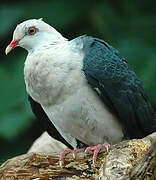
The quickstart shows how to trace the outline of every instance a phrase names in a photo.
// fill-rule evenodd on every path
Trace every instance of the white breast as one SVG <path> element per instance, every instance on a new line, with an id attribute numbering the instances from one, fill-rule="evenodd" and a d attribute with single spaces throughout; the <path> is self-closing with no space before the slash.
<path id="1" fill-rule="evenodd" d="M 80 77 L 77 73 L 77 69 L 81 69 L 82 67 L 82 61 L 83 55 L 73 51 L 69 51 L 68 48 L 69 49 L 67 45 L 66 46 L 62 45 L 63 46 L 55 47 L 43 47 L 43 49 L 37 50 L 35 52 L 28 54 L 25 64 L 24 70 L 24 74 L 27 92 L 33 97 L 33 99 L 42 104 L 46 105 L 58 103 L 64 99 L 69 94 L 70 94 L 75 91 L 78 82 L 81 84 L 79 80 Z"/>
<path id="2" fill-rule="evenodd" d="M 121 140 L 123 136 L 121 125 L 117 119 L 109 112 L 104 104 L 100 99 L 98 95 L 94 92 L 88 84 L 82 71 L 82 64 L 83 56 L 80 52 L 74 51 L 69 50 L 68 45 L 59 49 L 55 49 L 52 54 L 52 48 L 44 49 L 44 51 L 34 52 L 33 54 L 29 54 L 26 61 L 24 70 L 26 86 L 28 92 L 33 98 L 35 100 L 41 104 L 50 119 L 59 131 L 70 144 L 74 145 L 71 141 L 72 137 L 76 138 L 85 143 L 89 145 L 94 145 L 98 143 L 104 143 L 106 142 L 113 143 L 117 142 Z"/>

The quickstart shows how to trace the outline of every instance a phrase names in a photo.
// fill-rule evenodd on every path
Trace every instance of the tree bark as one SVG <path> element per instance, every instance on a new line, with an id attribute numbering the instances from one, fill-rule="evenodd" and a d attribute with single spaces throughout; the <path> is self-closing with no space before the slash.
<path id="1" fill-rule="evenodd" d="M 66 157 L 63 168 L 59 168 L 59 160 L 58 156 L 53 156 L 37 152 L 29 152 L 26 154 L 16 157 L 5 162 L 0 168 L 0 180 L 35 180 L 66 179 L 91 179 L 114 180 L 151 180 L 156 180 L 156 133 L 154 133 L 142 139 L 137 139 L 124 141 L 119 143 L 120 144 L 113 145 L 109 148 L 108 152 L 104 149 L 99 153 L 97 161 L 95 165 L 92 164 L 92 154 L 78 153 L 75 161 L 70 154 Z"/>

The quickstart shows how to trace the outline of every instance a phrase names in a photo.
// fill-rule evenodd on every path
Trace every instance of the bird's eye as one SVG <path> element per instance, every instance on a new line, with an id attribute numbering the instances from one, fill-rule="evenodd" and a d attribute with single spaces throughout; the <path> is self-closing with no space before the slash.
<path id="1" fill-rule="evenodd" d="M 36 29 L 35 27 L 29 27 L 28 32 L 28 34 L 33 35 L 35 34 L 37 30 Z"/>

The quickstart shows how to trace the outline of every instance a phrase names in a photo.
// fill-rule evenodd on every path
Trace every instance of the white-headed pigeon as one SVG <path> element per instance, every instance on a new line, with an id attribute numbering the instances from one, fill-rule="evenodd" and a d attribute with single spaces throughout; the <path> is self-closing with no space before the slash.
<path id="1" fill-rule="evenodd" d="M 96 148 L 90 147 L 91 150 L 99 151 L 101 147 L 99 144 L 113 144 L 119 142 L 125 138 L 141 138 L 155 131 L 156 131 L 156 115 L 143 88 L 141 83 L 137 76 L 117 50 L 101 39 L 87 36 L 81 36 L 71 40 L 65 38 L 51 26 L 46 23 L 41 19 L 32 19 L 23 22 L 16 27 L 13 34 L 13 40 L 6 49 L 6 55 L 13 49 L 18 46 L 22 47 L 28 51 L 28 54 L 25 62 L 24 73 L 26 88 L 33 111 L 37 117 L 46 124 L 47 130 L 51 136 L 64 143 L 70 148 L 76 149 L 94 145 Z M 94 161 L 97 159 L 94 156 Z"/>

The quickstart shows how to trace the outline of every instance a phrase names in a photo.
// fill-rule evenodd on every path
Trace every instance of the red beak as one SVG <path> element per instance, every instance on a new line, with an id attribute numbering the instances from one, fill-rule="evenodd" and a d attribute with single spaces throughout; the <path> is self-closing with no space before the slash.
<path id="1" fill-rule="evenodd" d="M 18 45 L 18 40 L 13 40 L 7 47 L 5 51 L 6 55 Z"/>

